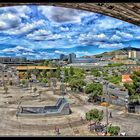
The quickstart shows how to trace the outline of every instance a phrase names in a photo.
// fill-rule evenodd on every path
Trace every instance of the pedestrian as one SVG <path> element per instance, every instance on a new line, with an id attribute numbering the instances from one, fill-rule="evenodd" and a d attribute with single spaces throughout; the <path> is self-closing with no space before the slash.
<path id="1" fill-rule="evenodd" d="M 104 112 L 102 109 L 101 113 L 103 114 Z"/>
<path id="2" fill-rule="evenodd" d="M 81 117 L 81 121 L 83 121 L 82 115 Z"/>
<path id="3" fill-rule="evenodd" d="M 55 131 L 58 136 L 60 133 L 60 132 L 59 128 L 55 126 Z"/>
<path id="4" fill-rule="evenodd" d="M 112 118 L 112 112 L 110 112 L 110 118 Z"/>

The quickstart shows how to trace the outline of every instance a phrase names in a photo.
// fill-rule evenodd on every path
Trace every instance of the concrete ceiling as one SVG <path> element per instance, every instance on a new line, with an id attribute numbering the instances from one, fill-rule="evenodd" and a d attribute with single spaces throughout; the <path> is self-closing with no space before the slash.
<path id="1" fill-rule="evenodd" d="M 140 3 L 0 3 L 0 7 L 10 6 L 25 5 L 29 4 L 38 5 L 54 6 L 58 6 L 62 7 L 78 9 L 85 10 L 93 12 L 99 13 L 116 18 L 133 24 L 140 26 Z"/>

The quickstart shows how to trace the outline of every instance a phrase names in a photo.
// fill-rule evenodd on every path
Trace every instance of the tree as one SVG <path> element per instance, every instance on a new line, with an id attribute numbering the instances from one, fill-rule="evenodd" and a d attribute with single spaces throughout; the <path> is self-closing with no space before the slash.
<path id="1" fill-rule="evenodd" d="M 92 120 L 96 122 L 100 122 L 103 118 L 103 111 L 101 111 L 97 109 L 94 109 L 90 110 L 90 111 L 86 113 L 86 117 L 87 121 L 92 121 Z"/>
<path id="2" fill-rule="evenodd" d="M 5 92 L 3 93 L 7 94 L 8 92 L 8 87 L 6 86 L 4 86 L 4 90 Z"/>
<path id="3" fill-rule="evenodd" d="M 61 68 L 59 66 L 56 71 L 56 78 L 60 79 L 61 75 Z"/>
<path id="4" fill-rule="evenodd" d="M 120 131 L 120 127 L 118 126 L 112 126 L 112 124 L 109 124 L 111 125 L 107 127 L 107 132 L 111 134 L 113 136 L 114 136 L 118 135 Z"/>
<path id="5" fill-rule="evenodd" d="M 92 68 L 91 71 L 92 74 L 96 77 L 100 77 L 101 76 L 101 72 L 96 68 Z"/>
<path id="6" fill-rule="evenodd" d="M 43 65 L 46 66 L 50 65 L 49 64 L 49 60 L 45 60 Z"/>
<path id="7" fill-rule="evenodd" d="M 48 83 L 48 80 L 46 78 L 42 78 L 41 81 L 41 82 L 46 83 Z"/>
<path id="8" fill-rule="evenodd" d="M 78 68 L 74 68 L 74 73 L 73 77 L 77 78 L 81 78 L 84 79 L 85 77 L 85 73 L 84 69 Z"/>
<path id="9" fill-rule="evenodd" d="M 64 82 L 68 82 L 68 81 L 69 77 L 68 79 L 69 75 L 68 70 L 67 68 L 64 68 Z"/>
<path id="10" fill-rule="evenodd" d="M 22 80 L 21 82 L 24 86 L 27 82 L 26 80 Z"/>
<path id="11" fill-rule="evenodd" d="M 12 80 L 10 80 L 9 83 L 10 86 L 14 85 L 13 84 Z"/>
<path id="12" fill-rule="evenodd" d="M 26 77 L 26 79 L 30 79 L 31 77 L 31 71 L 29 70 L 27 70 Z"/>
<path id="13" fill-rule="evenodd" d="M 36 94 L 37 89 L 35 86 L 33 89 L 34 94 L 35 92 Z"/>
<path id="14" fill-rule="evenodd" d="M 102 95 L 103 91 L 103 85 L 99 83 L 89 83 L 91 84 L 87 84 L 85 88 L 85 93 L 87 94 L 91 94 L 92 97 L 94 98 L 94 97 Z"/>
<path id="15" fill-rule="evenodd" d="M 81 87 L 85 86 L 85 83 L 83 79 L 78 79 L 80 78 L 76 79 L 78 78 L 73 78 L 69 80 L 69 86 L 70 86 L 72 90 L 77 89 L 80 91 L 82 90 Z"/>
<path id="16" fill-rule="evenodd" d="M 125 88 L 129 89 L 128 90 L 128 93 L 130 98 L 129 99 L 133 101 L 139 102 L 140 92 L 140 71 L 134 71 L 132 75 L 130 76 L 133 82 L 132 83 L 128 83 L 124 84 Z"/>
<path id="17" fill-rule="evenodd" d="M 74 69 L 71 65 L 69 71 L 70 76 L 73 76 L 74 74 Z"/>

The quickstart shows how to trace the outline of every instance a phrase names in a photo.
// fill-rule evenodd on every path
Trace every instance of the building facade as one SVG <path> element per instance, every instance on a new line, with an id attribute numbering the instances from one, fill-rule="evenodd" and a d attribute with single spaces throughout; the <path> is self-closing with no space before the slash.
<path id="1" fill-rule="evenodd" d="M 71 63 L 73 63 L 74 62 L 76 58 L 76 54 L 74 53 L 70 53 L 72 54 L 69 54 L 68 58 L 68 62 Z"/>

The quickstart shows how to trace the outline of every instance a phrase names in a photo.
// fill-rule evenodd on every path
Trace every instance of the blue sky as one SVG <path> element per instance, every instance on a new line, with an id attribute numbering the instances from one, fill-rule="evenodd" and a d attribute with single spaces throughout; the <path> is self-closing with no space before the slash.
<path id="1" fill-rule="evenodd" d="M 110 51 L 130 46 L 135 47 L 140 47 L 140 27 L 117 19 L 100 14 L 95 13 L 91 12 L 59 7 L 47 6 L 36 6 L 32 5 L 28 6 L 20 6 L 6 7 L 0 8 L 0 56 L 26 57 L 29 59 L 40 59 L 59 58 L 60 53 L 67 54 L 74 52 L 78 57 L 86 55 L 92 55 L 101 53 L 106 51 Z"/>

